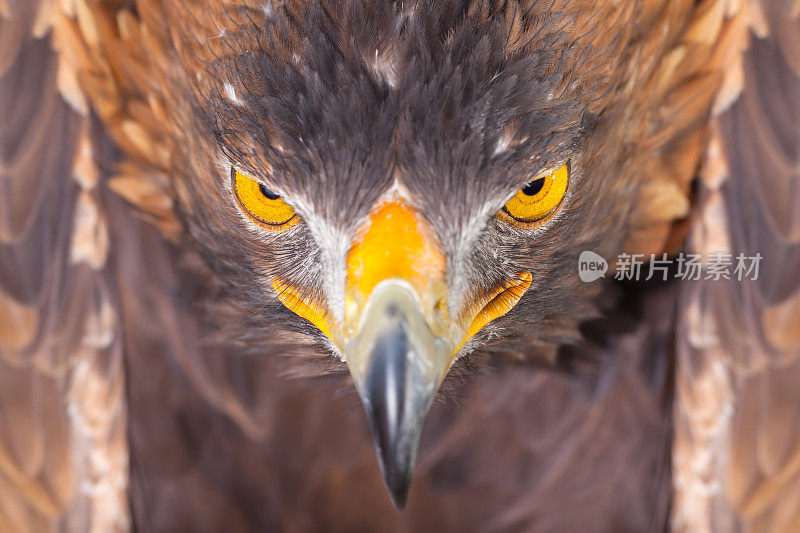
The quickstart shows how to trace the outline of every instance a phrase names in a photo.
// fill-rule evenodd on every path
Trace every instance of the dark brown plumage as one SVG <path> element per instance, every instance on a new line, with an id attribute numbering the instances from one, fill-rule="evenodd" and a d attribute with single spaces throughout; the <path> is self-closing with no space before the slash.
<path id="1" fill-rule="evenodd" d="M 745 1 L 314 2 L 120 0 L 0 1 L 0 206 L 0 530 L 190 530 L 419 530 L 660 531 L 795 530 L 800 516 L 797 504 L 798 307 L 797 204 L 800 65 L 798 3 Z M 280 303 L 271 280 L 282 278 L 332 317 L 343 307 L 344 259 L 376 204 L 394 186 L 414 205 L 447 257 L 447 303 L 455 315 L 522 271 L 532 273 L 532 285 L 508 314 L 496 318 L 463 345 L 426 424 L 408 508 L 397 515 L 384 491 L 364 416 L 333 340 Z M 575 268 L 580 251 L 591 249 L 610 259 L 620 253 L 759 252 L 765 257 L 759 282 L 582 283 Z M 535 229 L 517 227 L 494 215 L 538 171 L 568 159 L 571 185 L 555 217 Z M 232 198 L 230 165 L 247 171 L 289 198 L 303 220 L 285 232 L 264 233 L 244 219 Z"/>

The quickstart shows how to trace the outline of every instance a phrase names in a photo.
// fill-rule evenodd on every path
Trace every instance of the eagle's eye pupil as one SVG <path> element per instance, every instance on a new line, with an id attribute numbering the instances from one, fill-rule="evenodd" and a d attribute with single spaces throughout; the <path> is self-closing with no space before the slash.
<path id="1" fill-rule="evenodd" d="M 269 189 L 265 186 L 263 184 L 259 183 L 259 189 L 262 194 L 267 198 L 271 200 L 276 200 L 280 198 L 280 196 Z"/>
<path id="2" fill-rule="evenodd" d="M 545 177 L 541 177 L 532 181 L 522 189 L 523 193 L 528 196 L 533 196 L 541 191 L 545 183 Z"/>

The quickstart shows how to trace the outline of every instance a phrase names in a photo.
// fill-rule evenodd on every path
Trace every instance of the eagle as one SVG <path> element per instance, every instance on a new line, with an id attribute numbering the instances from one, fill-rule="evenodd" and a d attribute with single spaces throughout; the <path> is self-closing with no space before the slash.
<path id="1" fill-rule="evenodd" d="M 790 532 L 800 528 L 800 1 L 776 0 L 0 0 L 0 531 L 593 531 Z"/>

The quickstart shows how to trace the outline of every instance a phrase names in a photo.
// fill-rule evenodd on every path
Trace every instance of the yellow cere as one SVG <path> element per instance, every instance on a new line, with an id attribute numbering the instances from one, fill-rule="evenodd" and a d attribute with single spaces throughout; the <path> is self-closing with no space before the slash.
<path id="1" fill-rule="evenodd" d="M 446 312 L 446 259 L 436 238 L 419 217 L 413 208 L 400 201 L 392 201 L 379 205 L 371 214 L 363 234 L 347 254 L 346 302 L 345 318 L 350 328 L 355 327 L 368 297 L 381 281 L 391 278 L 403 279 L 410 284 L 422 300 L 423 312 L 432 326 L 439 322 L 434 315 Z"/>
<path id="2" fill-rule="evenodd" d="M 569 173 L 568 164 L 566 163 L 554 171 L 549 171 L 538 175 L 525 187 L 517 192 L 505 205 L 502 214 L 508 214 L 515 222 L 532 223 L 542 223 L 557 209 L 565 195 L 569 179 Z"/>
<path id="3" fill-rule="evenodd" d="M 298 220 L 294 209 L 281 198 L 272 194 L 268 196 L 257 181 L 234 169 L 233 174 L 232 185 L 237 204 L 247 217 L 259 226 L 272 231 L 283 230 L 295 224 Z"/>

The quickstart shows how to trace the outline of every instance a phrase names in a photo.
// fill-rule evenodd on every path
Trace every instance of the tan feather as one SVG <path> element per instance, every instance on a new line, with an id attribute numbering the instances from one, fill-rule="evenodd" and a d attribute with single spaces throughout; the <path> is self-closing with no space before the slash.
<path id="1" fill-rule="evenodd" d="M 31 343 L 38 327 L 38 314 L 35 308 L 19 304 L 17 301 L 11 298 L 0 291 L 0 315 L 3 319 L 0 323 L 0 344 L 9 349 L 14 350 L 23 348 Z"/>
<path id="2" fill-rule="evenodd" d="M 797 349 L 800 342 L 800 298 L 791 298 L 775 306 L 766 307 L 762 321 L 764 326 L 762 326 L 768 337 L 769 342 L 779 349 L 784 350 Z"/>

